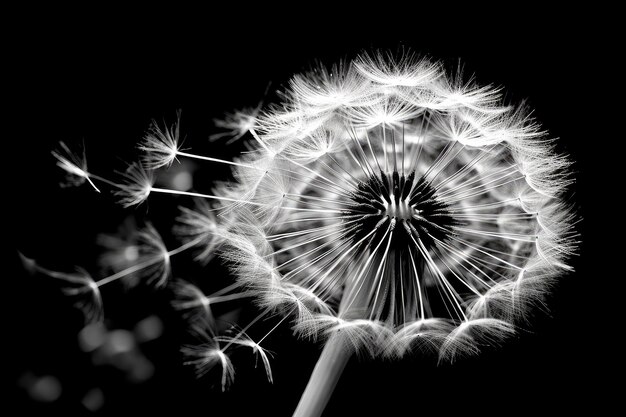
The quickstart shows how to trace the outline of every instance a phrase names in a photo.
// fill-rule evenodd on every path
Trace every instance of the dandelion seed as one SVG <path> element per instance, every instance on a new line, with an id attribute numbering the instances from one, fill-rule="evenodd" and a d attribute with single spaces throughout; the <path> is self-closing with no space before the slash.
<path id="1" fill-rule="evenodd" d="M 355 67 L 340 64 L 328 70 L 322 66 L 305 75 L 297 75 L 293 77 L 290 83 L 292 91 L 296 93 L 298 97 L 303 99 L 301 103 L 305 105 L 304 112 L 310 115 L 335 110 L 344 107 L 367 105 L 370 101 L 370 91 L 367 85 L 354 76 Z"/>
<path id="2" fill-rule="evenodd" d="M 440 360 L 448 360 L 453 361 L 460 355 L 466 355 L 476 353 L 481 344 L 485 344 L 491 346 L 500 344 L 506 337 L 510 337 L 514 332 L 514 328 L 512 324 L 508 322 L 491 318 L 481 318 L 464 322 L 451 332 L 446 338 L 439 353 Z"/>
<path id="3" fill-rule="evenodd" d="M 215 252 L 214 249 L 221 243 L 221 239 L 216 218 L 208 203 L 202 200 L 196 200 L 195 208 L 179 207 L 181 213 L 177 220 L 177 224 L 174 229 L 174 232 L 185 241 L 194 240 L 200 240 L 198 246 L 200 249 L 195 256 L 195 260 L 204 264 L 208 263 L 212 259 Z"/>
<path id="4" fill-rule="evenodd" d="M 59 144 L 61 150 L 52 152 L 53 156 L 58 160 L 57 165 L 58 166 L 68 173 L 68 180 L 71 185 L 79 185 L 86 181 L 98 192 L 101 192 L 95 185 L 90 178 L 90 174 L 87 169 L 87 165 L 85 155 L 79 156 L 72 153 L 65 143 L 61 142 Z"/>
<path id="5" fill-rule="evenodd" d="M 234 291 L 239 289 L 240 283 L 235 283 L 209 295 L 205 295 L 198 287 L 188 282 L 178 280 L 172 286 L 175 294 L 175 298 L 172 303 L 173 307 L 177 310 L 182 311 L 184 316 L 192 323 L 198 319 L 213 323 L 215 320 L 211 309 L 213 305 L 239 300 L 243 298 L 251 297 L 254 294 L 244 291 Z"/>
<path id="6" fill-rule="evenodd" d="M 234 344 L 251 348 L 254 354 L 260 356 L 266 372 L 266 375 L 270 383 L 273 382 L 272 374 L 268 356 L 271 356 L 271 352 L 269 352 L 264 349 L 257 343 L 250 339 L 246 334 L 242 332 L 235 337 L 219 336 L 215 338 L 216 341 L 224 343 L 228 345 Z"/>
<path id="7" fill-rule="evenodd" d="M 170 128 L 166 127 L 162 128 L 154 121 L 139 147 L 140 150 L 144 151 L 144 156 L 143 161 L 145 166 L 151 169 L 170 166 L 175 159 L 179 150 L 180 120 L 180 112 L 177 113 L 177 122 L 173 124 Z"/>
<path id="8" fill-rule="evenodd" d="M 388 345 L 385 349 L 385 355 L 389 357 L 401 357 L 410 351 L 418 351 L 427 354 L 439 351 L 443 343 L 452 330 L 453 326 L 449 321 L 440 319 L 431 318 L 416 321 L 405 325 L 398 329 L 394 337 L 389 338 Z"/>
<path id="9" fill-rule="evenodd" d="M 120 235 L 99 235 L 98 241 L 106 250 L 101 257 L 100 264 L 104 267 L 113 271 L 115 279 L 121 278 L 126 285 L 130 287 L 134 286 L 141 282 L 154 285 L 158 287 L 165 285 L 171 273 L 170 258 L 172 254 L 167 249 L 160 235 L 152 224 L 148 223 L 140 229 L 131 221 L 122 231 Z M 100 286 L 105 282 L 110 282 L 112 278 L 98 281 Z"/>
<path id="10" fill-rule="evenodd" d="M 440 77 L 442 76 L 441 67 L 437 63 L 433 63 L 426 60 L 419 60 L 412 54 L 406 54 L 398 59 L 389 54 L 386 56 L 382 54 L 372 55 L 362 55 L 354 61 L 354 65 L 361 74 L 368 80 L 370 80 L 380 86 L 425 87 L 427 88 Z"/>
<path id="11" fill-rule="evenodd" d="M 98 286 L 91 276 L 84 270 L 76 267 L 76 271 L 72 273 L 54 271 L 41 266 L 32 259 L 26 257 L 20 253 L 21 258 L 28 270 L 34 273 L 40 273 L 54 279 L 59 281 L 62 285 L 61 289 L 64 294 L 74 300 L 74 305 L 83 312 L 86 324 L 102 322 L 103 318 L 102 298 Z"/>
<path id="12" fill-rule="evenodd" d="M 213 119 L 214 125 L 218 128 L 225 130 L 224 132 L 210 135 L 208 140 L 215 141 L 224 138 L 229 138 L 226 144 L 234 143 L 256 127 L 258 115 L 262 105 L 262 101 L 256 108 L 248 108 L 225 114 L 223 119 Z"/>
<path id="13" fill-rule="evenodd" d="M 134 164 L 129 166 L 123 175 L 126 182 L 118 187 L 120 188 L 115 194 L 120 197 L 120 203 L 125 207 L 129 207 L 140 204 L 146 200 L 152 191 L 154 182 L 154 177 L 153 173 L 144 169 L 138 164 Z"/>
<path id="14" fill-rule="evenodd" d="M 197 375 L 201 377 L 205 375 L 209 372 L 217 365 L 221 366 L 222 373 L 221 380 L 222 391 L 225 391 L 234 379 L 235 372 L 234 367 L 229 357 L 225 352 L 233 343 L 228 341 L 224 346 L 220 345 L 221 339 L 216 336 L 217 330 L 215 323 L 211 320 L 207 320 L 207 316 L 193 322 L 190 330 L 192 335 L 197 339 L 199 343 L 194 345 L 186 345 L 181 350 L 186 359 L 184 364 L 194 366 Z"/>
<path id="15" fill-rule="evenodd" d="M 185 364 L 192 365 L 196 368 L 196 372 L 198 376 L 202 376 L 209 372 L 215 365 L 220 365 L 222 369 L 222 374 L 221 381 L 222 391 L 225 391 L 233 381 L 235 373 L 234 368 L 229 358 L 221 349 L 217 348 L 211 344 L 199 346 L 187 346 L 182 349 L 182 353 L 187 357 Z"/>
<path id="16" fill-rule="evenodd" d="M 143 273 L 148 283 L 153 283 L 157 286 L 161 286 L 165 284 L 168 278 L 171 274 L 171 265 L 170 261 L 171 253 L 167 249 L 156 229 L 150 223 L 146 227 L 139 231 L 138 236 L 140 258 L 144 257 L 147 259 L 159 259 L 160 261 L 153 266 L 145 269 Z"/>

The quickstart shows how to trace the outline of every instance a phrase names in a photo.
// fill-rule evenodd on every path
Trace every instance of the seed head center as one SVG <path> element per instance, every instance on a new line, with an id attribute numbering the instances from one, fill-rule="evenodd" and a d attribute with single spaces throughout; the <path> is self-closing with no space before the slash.
<path id="1" fill-rule="evenodd" d="M 423 177 L 417 177 L 413 171 L 406 177 L 395 171 L 390 174 L 382 172 L 359 183 L 351 195 L 354 214 L 364 216 L 350 224 L 347 236 L 358 241 L 363 238 L 364 247 L 377 247 L 382 239 L 390 238 L 390 250 L 403 252 L 412 246 L 415 251 L 422 249 L 413 247 L 419 242 L 426 248 L 431 247 L 435 240 L 443 241 L 452 233 L 452 229 L 458 222 L 448 210 L 448 206 L 438 198 L 436 189 Z"/>
<path id="2" fill-rule="evenodd" d="M 400 200 L 396 203 L 395 199 L 391 199 L 391 202 L 386 202 L 385 207 L 385 214 L 391 218 L 395 218 L 398 220 L 410 220 L 418 212 L 411 206 L 410 206 L 406 200 Z"/>

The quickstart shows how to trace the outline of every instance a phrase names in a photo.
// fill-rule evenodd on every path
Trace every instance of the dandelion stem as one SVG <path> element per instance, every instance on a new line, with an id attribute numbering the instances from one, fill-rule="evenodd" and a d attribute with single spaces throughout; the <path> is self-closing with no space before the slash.
<path id="1" fill-rule="evenodd" d="M 345 334 L 340 330 L 333 333 L 327 341 L 312 373 L 306 388 L 292 417 L 320 417 L 332 394 L 344 369 L 353 353 L 347 342 Z M 361 317 L 364 309 L 370 296 L 366 292 L 356 288 L 356 282 L 354 281 L 347 285 L 339 310 L 339 315 L 347 319 L 356 319 Z"/>
<path id="2" fill-rule="evenodd" d="M 320 417 L 329 400 L 346 365 L 351 356 L 351 352 L 347 347 L 343 339 L 344 335 L 339 331 L 331 336 L 327 342 L 315 367 L 305 390 L 293 415 L 295 417 Z"/>

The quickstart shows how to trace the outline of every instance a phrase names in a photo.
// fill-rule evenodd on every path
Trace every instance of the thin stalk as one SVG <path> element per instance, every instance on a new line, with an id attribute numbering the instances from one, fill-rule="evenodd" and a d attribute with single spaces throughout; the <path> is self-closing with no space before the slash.
<path id="1" fill-rule="evenodd" d="M 340 331 L 332 335 L 326 343 L 321 355 L 315 367 L 305 390 L 293 415 L 295 417 L 320 417 L 329 400 L 346 365 L 352 354 L 343 339 L 344 337 Z"/>
<path id="2" fill-rule="evenodd" d="M 320 417 L 326 406 L 335 388 L 344 369 L 353 353 L 352 349 L 345 339 L 344 333 L 340 330 L 331 335 L 326 343 L 293 416 L 294 417 Z M 339 311 L 341 317 L 355 319 L 357 315 L 362 316 L 368 300 L 366 292 L 357 290 L 357 294 L 351 294 L 355 289 L 356 285 L 352 282 L 343 298 Z M 349 302 L 353 297 L 355 301 Z"/>

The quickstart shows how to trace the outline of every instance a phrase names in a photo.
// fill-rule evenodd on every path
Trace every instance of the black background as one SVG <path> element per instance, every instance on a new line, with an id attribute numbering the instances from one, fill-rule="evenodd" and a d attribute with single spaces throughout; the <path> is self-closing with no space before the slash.
<path id="1" fill-rule="evenodd" d="M 270 92 L 283 86 L 291 74 L 307 69 L 317 61 L 332 63 L 364 50 L 404 48 L 445 61 L 449 68 L 463 62 L 466 74 L 475 74 L 479 82 L 505 86 L 510 102 L 525 100 L 551 135 L 560 138 L 559 147 L 576 161 L 574 195 L 583 219 L 581 255 L 573 260 L 577 272 L 563 279 L 550 300 L 551 314 L 535 316 L 532 331 L 498 350 L 451 365 L 436 366 L 434 360 L 415 357 L 399 361 L 350 361 L 327 409 L 327 415 L 370 415 L 380 407 L 389 415 L 416 415 L 425 410 L 497 414 L 525 410 L 598 408 L 606 405 L 605 374 L 612 369 L 613 346 L 605 341 L 595 320 L 608 311 L 600 307 L 606 288 L 599 284 L 594 262 L 603 249 L 594 244 L 598 160 L 602 149 L 594 144 L 598 113 L 587 105 L 599 97 L 587 81 L 599 72 L 610 78 L 613 56 L 602 53 L 603 35 L 576 22 L 558 26 L 533 17 L 521 24 L 484 22 L 454 31 L 443 20 L 399 34 L 392 22 L 386 22 L 384 37 L 370 31 L 372 23 L 347 29 L 343 23 L 324 19 L 302 26 L 292 21 L 252 23 L 228 16 L 226 25 L 217 27 L 215 14 L 208 22 L 183 29 L 147 19 L 131 23 L 119 21 L 35 24 L 18 29 L 10 42 L 14 75 L 5 83 L 13 92 L 9 125 L 17 128 L 6 152 L 10 198 L 6 199 L 10 271 L 2 294 L 6 322 L 10 397 L 22 411 L 38 414 L 60 410 L 70 415 L 84 413 L 79 400 L 88 387 L 101 386 L 107 397 L 100 414 L 166 411 L 177 414 L 192 412 L 207 415 L 291 415 L 317 358 L 317 346 L 293 338 L 287 326 L 279 329 L 267 344 L 275 353 L 273 386 L 264 381 L 263 372 L 241 359 L 233 389 L 222 395 L 213 378 L 198 380 L 180 364 L 179 343 L 184 337 L 162 293 L 104 293 L 110 326 L 123 328 L 156 311 L 166 324 L 164 337 L 145 347 L 145 353 L 156 365 L 155 377 L 141 385 L 129 384 L 115 371 L 94 367 L 75 341 L 82 319 L 52 284 L 20 272 L 15 248 L 49 266 L 67 270 L 74 264 L 94 265 L 96 235 L 102 231 L 112 232 L 126 214 L 109 196 L 95 194 L 87 187 L 62 189 L 57 186 L 61 176 L 50 153 L 60 139 L 75 144 L 85 141 L 91 170 L 105 173 L 124 168 L 122 162 L 137 159 L 136 145 L 152 119 L 173 121 L 177 109 L 182 109 L 182 129 L 190 146 L 199 154 L 226 156 L 237 151 L 236 145 L 227 149 L 207 142 L 212 118 L 234 109 L 258 104 L 271 81 Z M 63 384 L 63 395 L 53 404 L 34 403 L 16 382 L 25 372 L 56 375 Z M 146 216 L 166 231 L 175 205 L 159 197 L 134 212 L 137 217 Z M 209 279 L 224 273 L 215 267 L 202 272 Z M 226 172 L 212 166 L 208 179 L 224 176 Z M 608 353 L 599 355 L 601 343 Z"/>

